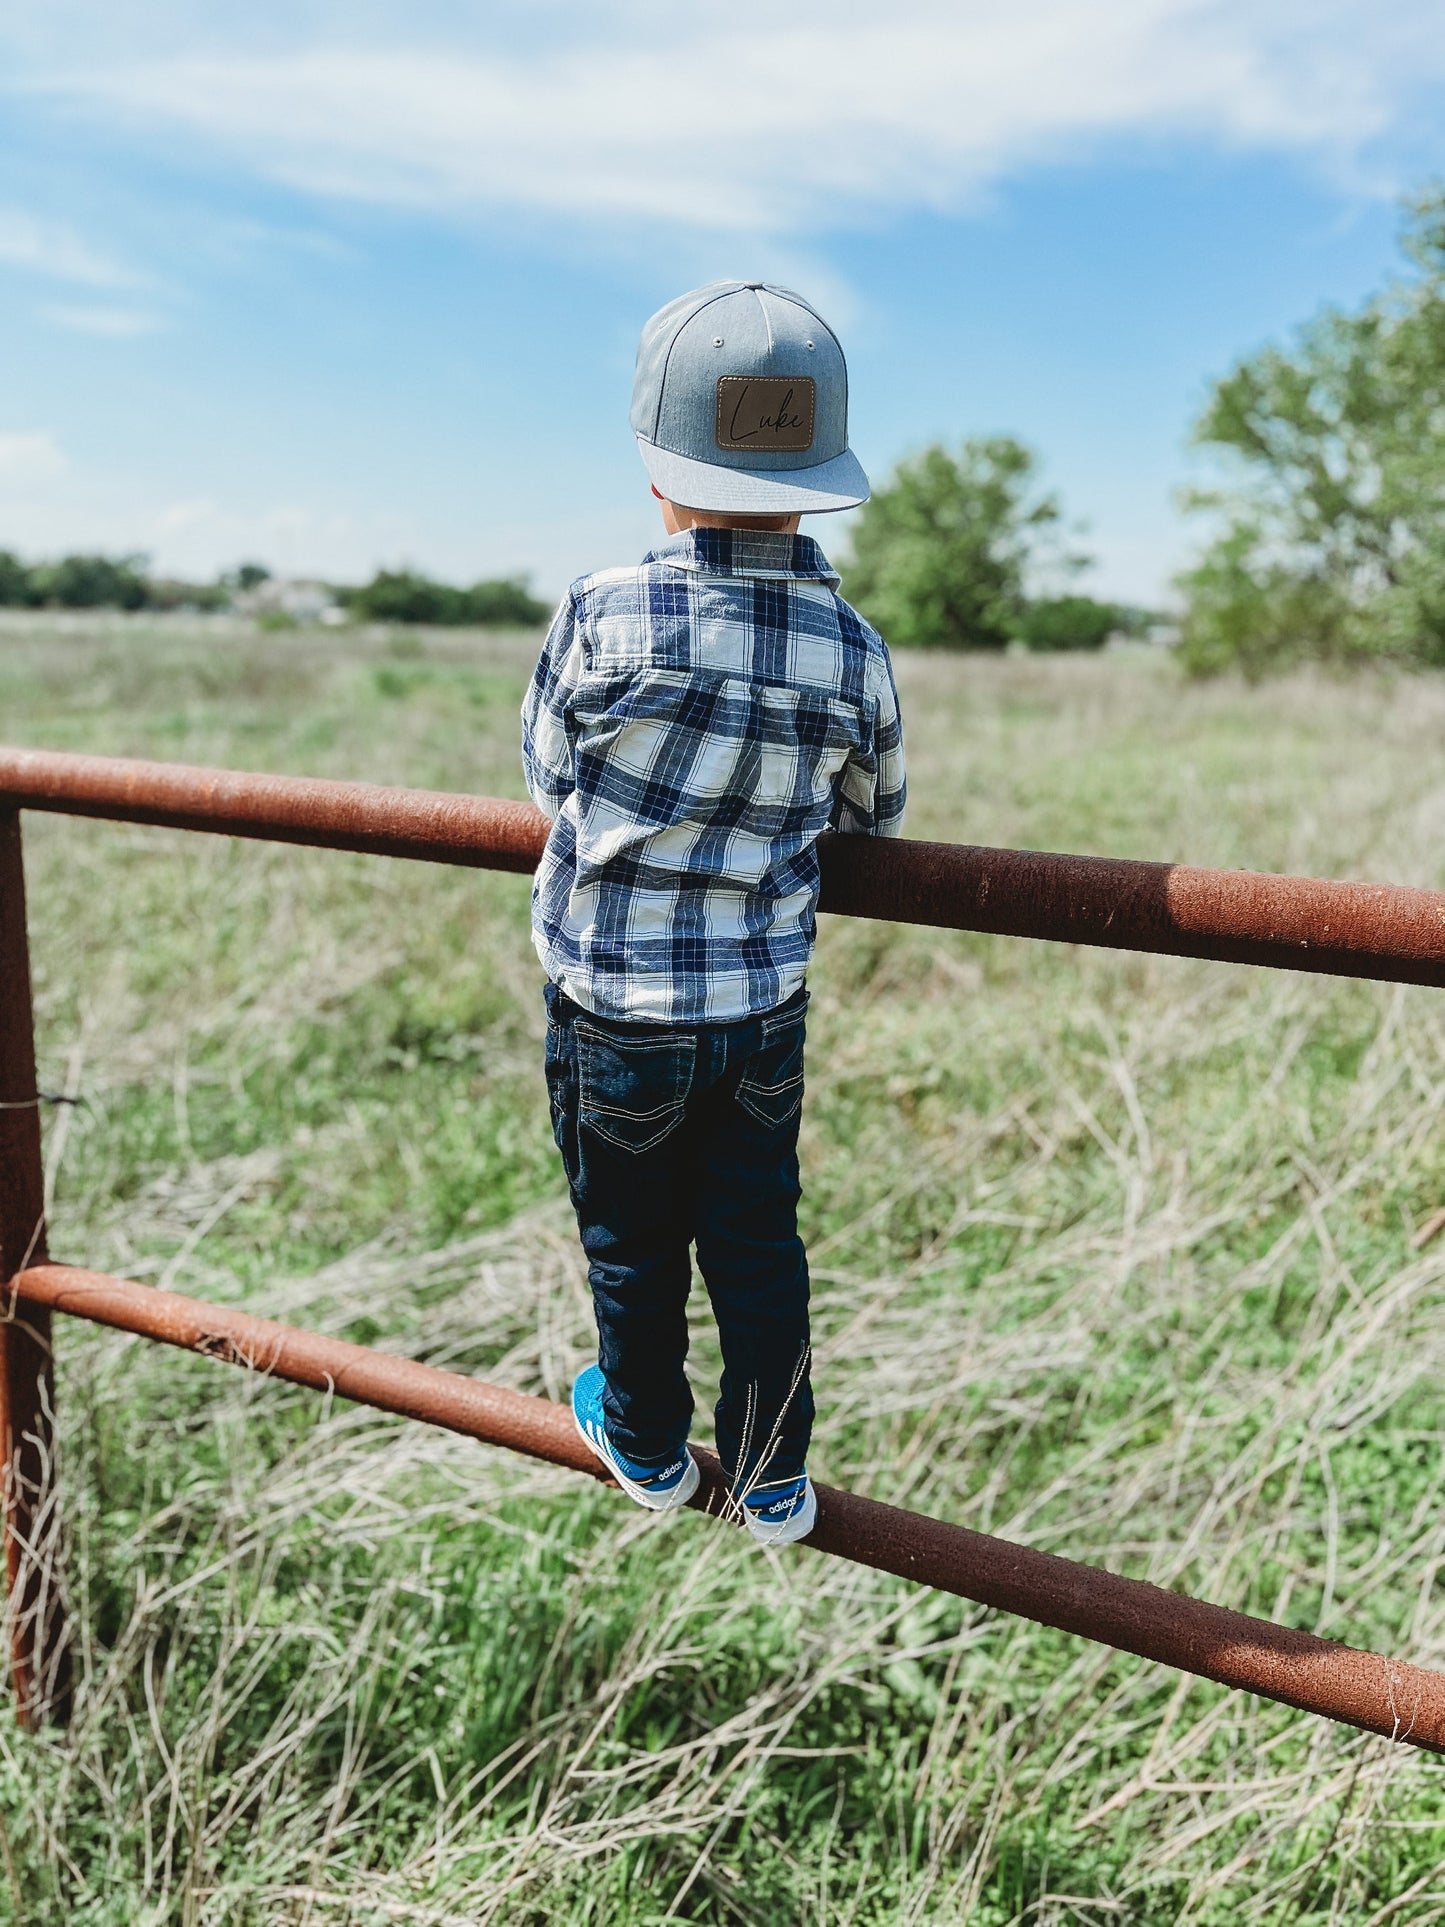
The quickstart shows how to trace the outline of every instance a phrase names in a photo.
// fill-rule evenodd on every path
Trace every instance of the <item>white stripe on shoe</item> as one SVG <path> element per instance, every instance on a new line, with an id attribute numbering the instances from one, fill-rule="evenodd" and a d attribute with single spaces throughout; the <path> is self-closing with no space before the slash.
<path id="1" fill-rule="evenodd" d="M 651 1511 L 664 1512 L 680 1508 L 696 1492 L 699 1482 L 698 1466 L 687 1447 L 683 1446 L 681 1458 L 657 1469 L 651 1479 L 661 1480 L 681 1473 L 674 1484 L 659 1491 L 654 1484 L 638 1482 L 623 1469 L 601 1426 L 592 1421 L 585 1422 L 573 1414 L 580 1435 L 594 1453 L 606 1466 L 626 1494 L 638 1504 Z"/>

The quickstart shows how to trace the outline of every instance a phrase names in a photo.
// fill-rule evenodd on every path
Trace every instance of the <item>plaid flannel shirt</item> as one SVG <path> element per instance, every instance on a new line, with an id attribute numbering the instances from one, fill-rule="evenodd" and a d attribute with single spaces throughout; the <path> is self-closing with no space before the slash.
<path id="1" fill-rule="evenodd" d="M 554 618 L 523 708 L 523 760 L 529 792 L 554 824 L 533 886 L 533 941 L 549 977 L 574 1001 L 601 1016 L 685 1024 L 738 1020 L 774 1008 L 802 985 L 815 938 L 819 837 L 826 831 L 895 836 L 901 829 L 906 794 L 901 729 L 892 667 L 883 640 L 837 593 L 839 579 L 808 536 L 695 528 L 667 542 L 636 567 L 606 570 L 575 582 Z"/>

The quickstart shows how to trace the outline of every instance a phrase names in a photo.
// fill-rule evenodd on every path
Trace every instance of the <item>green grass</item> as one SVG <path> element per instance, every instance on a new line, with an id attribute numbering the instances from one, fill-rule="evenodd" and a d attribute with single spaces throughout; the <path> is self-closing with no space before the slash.
<path id="1" fill-rule="evenodd" d="M 1445 1919 L 1443 1766 L 1437 1761 L 804 1551 L 769 1556 L 692 1514 L 656 1523 L 563 1473 L 91 1328 L 60 1332 L 59 1405 L 80 1702 L 67 1739 L 0 1730 L 0 1921 L 100 1927 L 570 1923 L 1382 1924 Z M 1414 1232 L 1445 1200 L 1445 1007 L 1436 993 L 831 920 L 818 947 L 803 1154 L 819 1355 L 816 1472 L 880 1497 L 1418 1661 L 1445 1665 L 1445 1238 L 1416 1251 Z M 61 1256 L 561 1396 L 591 1346 L 589 1304 L 544 1109 L 539 985 L 521 879 L 33 816 L 25 820 L 43 1085 L 84 1100 L 46 1112 L 54 1249 Z M 1445 883 L 1445 684 L 1432 680 L 1185 687 L 1153 657 L 900 663 L 917 836 Z M 93 619 L 0 624 L 0 740 L 517 795 L 516 718 L 534 638 L 256 633 L 238 623 Z M 705 1413 L 717 1355 L 701 1309 L 692 1364 Z"/>

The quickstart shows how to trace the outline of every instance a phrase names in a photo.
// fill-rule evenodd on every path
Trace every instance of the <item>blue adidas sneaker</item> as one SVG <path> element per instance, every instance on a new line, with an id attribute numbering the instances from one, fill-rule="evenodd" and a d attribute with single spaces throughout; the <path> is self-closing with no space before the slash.
<path id="1" fill-rule="evenodd" d="M 760 1543 L 775 1545 L 794 1542 L 807 1536 L 817 1521 L 816 1493 L 805 1471 L 796 1478 L 760 1485 L 744 1495 L 741 1506 L 743 1522 L 750 1535 Z"/>
<path id="2" fill-rule="evenodd" d="M 699 1468 L 685 1444 L 677 1455 L 658 1468 L 639 1465 L 625 1457 L 606 1436 L 602 1398 L 606 1382 L 600 1367 L 592 1365 L 581 1373 L 573 1386 L 572 1409 L 578 1432 L 632 1500 L 647 1509 L 662 1512 L 683 1506 L 699 1485 Z"/>

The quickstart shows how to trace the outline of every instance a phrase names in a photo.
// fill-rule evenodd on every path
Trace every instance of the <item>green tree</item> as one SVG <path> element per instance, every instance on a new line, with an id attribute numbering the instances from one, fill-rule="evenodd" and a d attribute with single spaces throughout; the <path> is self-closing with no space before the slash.
<path id="1" fill-rule="evenodd" d="M 31 572 L 31 593 L 35 602 L 73 608 L 116 607 L 130 611 L 146 606 L 148 594 L 144 557 L 130 556 L 115 560 L 96 554 L 74 554 L 52 564 L 40 565 Z"/>
<path id="2" fill-rule="evenodd" d="M 1025 578 L 1041 536 L 1058 522 L 1060 513 L 1055 497 L 1035 494 L 1035 457 L 1014 439 L 998 437 L 966 441 L 956 455 L 938 443 L 902 463 L 862 510 L 854 532 L 853 557 L 844 585 L 849 598 L 896 645 L 998 651 L 1021 634 L 1026 604 Z"/>
<path id="3" fill-rule="evenodd" d="M 1111 635 L 1124 626 L 1122 613 L 1116 605 L 1099 601 L 1086 595 L 1071 594 L 1033 600 L 1025 606 L 1020 625 L 1020 636 L 1030 650 L 1041 651 L 1095 650 L 1101 648 Z"/>
<path id="4" fill-rule="evenodd" d="M 547 618 L 548 607 L 531 596 L 524 578 L 483 581 L 466 590 L 436 581 L 412 570 L 379 571 L 369 584 L 347 597 L 347 605 L 359 620 L 422 624 L 533 627 Z"/>
<path id="5" fill-rule="evenodd" d="M 1414 202 L 1404 244 L 1416 270 L 1352 313 L 1330 308 L 1299 332 L 1291 351 L 1271 348 L 1243 363 L 1218 384 L 1196 431 L 1196 440 L 1234 457 L 1238 479 L 1234 488 L 1194 494 L 1191 503 L 1223 515 L 1223 529 L 1198 565 L 1180 578 L 1187 605 L 1181 640 L 1182 659 L 1193 671 L 1208 672 L 1236 663 L 1254 675 L 1310 655 L 1345 660 L 1385 656 L 1420 663 L 1445 663 L 1445 193 L 1437 189 Z"/>
<path id="6" fill-rule="evenodd" d="M 0 606 L 16 607 L 29 605 L 33 599 L 32 591 L 31 571 L 10 551 L 0 551 Z"/>
<path id="7" fill-rule="evenodd" d="M 534 627 L 546 621 L 551 612 L 550 606 L 531 595 L 526 577 L 479 581 L 467 592 L 468 620 L 482 626 L 515 627 Z"/>
<path id="8" fill-rule="evenodd" d="M 1270 554 L 1261 525 L 1238 512 L 1194 569 L 1181 579 L 1189 598 L 1178 651 L 1187 669 L 1195 675 L 1210 675 L 1234 668 L 1253 681 L 1311 659 L 1344 661 L 1359 653 L 1353 609 L 1342 589 L 1324 571 Z"/>
<path id="9" fill-rule="evenodd" d="M 357 592 L 351 603 L 352 612 L 361 620 L 402 623 L 441 624 L 457 620 L 456 610 L 461 592 L 410 570 L 379 570 L 368 585 Z"/>

